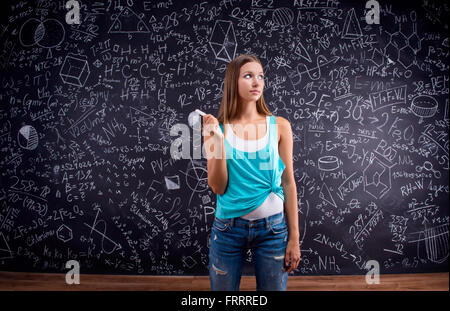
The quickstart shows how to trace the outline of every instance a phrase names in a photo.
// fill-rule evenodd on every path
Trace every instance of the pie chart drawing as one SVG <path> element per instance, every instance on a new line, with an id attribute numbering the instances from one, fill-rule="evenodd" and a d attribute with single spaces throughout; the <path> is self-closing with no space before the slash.
<path id="1" fill-rule="evenodd" d="M 27 150 L 33 150 L 37 148 L 38 144 L 38 134 L 36 130 L 33 126 L 27 125 L 21 128 L 18 133 L 18 142 L 20 147 Z"/>
<path id="2" fill-rule="evenodd" d="M 184 173 L 186 178 L 186 182 L 189 188 L 194 192 L 203 192 L 207 190 L 209 186 L 208 187 L 207 178 L 207 172 L 205 168 L 199 167 L 191 167 Z"/>

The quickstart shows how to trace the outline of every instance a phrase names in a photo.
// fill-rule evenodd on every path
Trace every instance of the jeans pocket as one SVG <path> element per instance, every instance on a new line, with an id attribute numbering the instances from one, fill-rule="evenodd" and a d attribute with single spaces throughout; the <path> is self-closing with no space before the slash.
<path id="1" fill-rule="evenodd" d="M 218 218 L 216 217 L 213 223 L 213 228 L 223 232 L 227 230 L 231 223 L 231 219 L 224 219 Z"/>
<path id="2" fill-rule="evenodd" d="M 280 220 L 273 222 L 270 223 L 270 231 L 274 234 L 279 234 L 287 232 L 287 226 L 284 217 Z"/>

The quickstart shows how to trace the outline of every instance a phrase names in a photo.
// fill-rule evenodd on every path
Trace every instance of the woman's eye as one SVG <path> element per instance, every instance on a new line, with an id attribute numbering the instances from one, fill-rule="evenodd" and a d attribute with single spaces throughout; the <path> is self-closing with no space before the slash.
<path id="1" fill-rule="evenodd" d="M 251 74 L 248 74 L 244 75 L 244 78 L 250 78 L 253 76 Z M 258 79 L 261 80 L 265 79 L 264 78 L 264 76 L 262 75 L 258 75 Z"/>

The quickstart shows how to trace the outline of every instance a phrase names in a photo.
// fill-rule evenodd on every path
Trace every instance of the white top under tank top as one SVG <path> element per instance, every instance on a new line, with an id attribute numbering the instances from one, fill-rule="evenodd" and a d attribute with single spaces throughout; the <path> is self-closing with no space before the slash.
<path id="1" fill-rule="evenodd" d="M 225 138 L 232 147 L 241 151 L 248 152 L 255 152 L 265 147 L 268 142 L 269 135 L 270 121 L 269 116 L 266 116 L 266 131 L 265 136 L 259 139 L 255 140 L 245 140 L 235 135 L 230 124 L 226 124 L 227 127 L 226 136 Z M 264 218 L 283 212 L 284 208 L 284 203 L 282 199 L 272 191 L 262 204 L 255 209 L 251 212 L 246 215 L 240 217 L 247 220 L 255 220 Z"/>

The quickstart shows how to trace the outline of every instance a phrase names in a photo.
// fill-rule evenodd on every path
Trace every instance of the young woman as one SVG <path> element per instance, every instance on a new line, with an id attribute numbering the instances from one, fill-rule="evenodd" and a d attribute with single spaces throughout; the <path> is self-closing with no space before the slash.
<path id="1" fill-rule="evenodd" d="M 237 57 L 228 64 L 225 77 L 223 95 L 218 117 L 208 114 L 203 117 L 203 131 L 207 160 L 208 184 L 217 195 L 217 205 L 210 240 L 209 265 L 211 290 L 238 290 L 241 278 L 243 262 L 248 249 L 252 249 L 252 257 L 255 264 L 255 272 L 258 290 L 286 290 L 288 273 L 297 268 L 300 258 L 297 193 L 293 172 L 293 138 L 290 124 L 285 118 L 273 116 L 266 106 L 263 96 L 264 80 L 263 68 L 259 59 L 252 55 L 243 54 Z M 219 135 L 211 131 L 220 126 Z"/>

